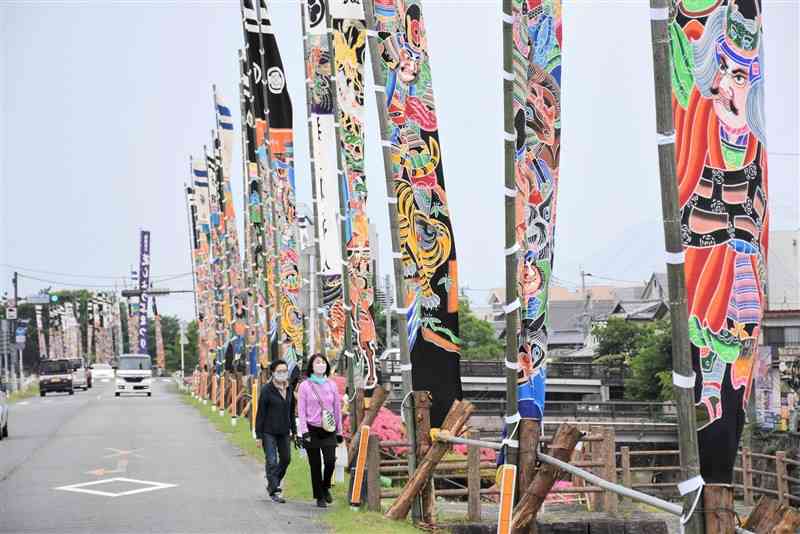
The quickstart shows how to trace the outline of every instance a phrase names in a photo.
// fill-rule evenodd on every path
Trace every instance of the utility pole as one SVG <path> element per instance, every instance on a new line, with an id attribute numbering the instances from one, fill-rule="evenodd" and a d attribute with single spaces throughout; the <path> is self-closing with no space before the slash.
<path id="1" fill-rule="evenodd" d="M 182 319 L 179 323 L 179 342 L 180 346 L 181 366 L 181 378 L 185 377 L 185 351 L 184 347 L 187 341 L 186 336 L 186 326 Z"/>
<path id="2" fill-rule="evenodd" d="M 14 347 L 16 348 L 16 334 L 17 320 L 16 318 L 18 298 L 18 272 L 14 271 L 12 279 L 13 291 L 13 306 L 15 310 L 15 317 L 11 321 L 11 336 L 13 336 L 15 342 Z M 22 349 L 16 349 L 18 354 L 19 374 L 19 379 L 17 390 L 21 390 L 23 382 L 22 353 Z"/>
<path id="3" fill-rule="evenodd" d="M 684 252 L 681 233 L 675 162 L 674 130 L 671 101 L 670 41 L 668 31 L 670 0 L 650 0 L 651 26 L 659 168 L 666 251 L 672 342 L 673 379 L 675 383 L 674 392 L 677 408 L 681 474 L 684 481 L 696 481 L 692 491 L 684 495 L 684 514 L 691 514 L 683 528 L 689 534 L 704 534 L 705 528 L 702 515 L 692 513 L 698 503 L 703 486 L 700 471 L 694 400 L 694 385 L 695 381 L 688 335 L 688 317 L 684 265 Z"/>

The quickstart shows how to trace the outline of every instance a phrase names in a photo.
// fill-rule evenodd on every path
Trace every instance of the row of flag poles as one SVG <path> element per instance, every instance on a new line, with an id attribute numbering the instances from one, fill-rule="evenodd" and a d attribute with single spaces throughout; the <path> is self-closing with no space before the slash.
<path id="1" fill-rule="evenodd" d="M 368 193 L 364 165 L 365 58 L 367 45 L 375 47 L 373 67 L 382 135 L 389 201 L 386 205 L 393 223 L 393 253 L 398 289 L 396 314 L 409 339 L 400 341 L 405 384 L 434 392 L 433 420 L 440 423 L 453 399 L 460 398 L 457 265 L 454 239 L 447 205 L 430 66 L 421 7 L 414 2 L 398 7 L 389 1 L 379 1 L 366 13 L 363 4 L 347 0 L 306 0 L 301 7 L 310 161 L 308 172 L 313 198 L 315 264 L 307 281 L 300 272 L 300 225 L 297 217 L 292 105 L 281 57 L 264 0 L 241 0 L 244 47 L 239 53 L 244 205 L 241 258 L 230 180 L 234 128 L 230 108 L 214 88 L 215 125 L 211 149 L 190 160 L 191 181 L 186 187 L 201 366 L 205 371 L 237 370 L 255 374 L 271 360 L 284 359 L 292 369 L 311 352 L 324 352 L 331 359 L 345 361 L 351 388 L 363 388 L 367 398 L 378 384 L 378 343 L 375 324 L 375 286 L 367 209 Z M 305 282 L 317 288 L 315 302 L 301 305 L 300 292 Z M 376 31 L 368 32 L 368 14 Z"/>

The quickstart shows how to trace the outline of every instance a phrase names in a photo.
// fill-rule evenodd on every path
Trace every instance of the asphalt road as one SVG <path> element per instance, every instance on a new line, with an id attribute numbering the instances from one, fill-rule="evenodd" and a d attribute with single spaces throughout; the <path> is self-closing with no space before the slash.
<path id="1" fill-rule="evenodd" d="M 180 399 L 173 384 L 158 381 L 152 397 L 114 397 L 112 383 L 96 383 L 94 389 L 72 395 L 56 394 L 29 399 L 11 406 L 9 438 L 0 442 L 0 533 L 300 533 L 321 532 L 321 526 L 314 521 L 315 510 L 310 503 L 275 504 L 268 500 L 264 488 L 263 465 L 241 455 L 204 417 Z M 107 482 L 74 487 L 102 480 Z"/>

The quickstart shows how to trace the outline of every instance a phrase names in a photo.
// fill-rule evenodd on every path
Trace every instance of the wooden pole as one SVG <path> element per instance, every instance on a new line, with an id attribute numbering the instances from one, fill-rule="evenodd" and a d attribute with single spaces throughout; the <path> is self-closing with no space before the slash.
<path id="1" fill-rule="evenodd" d="M 415 472 L 410 477 L 402 492 L 386 513 L 384 517 L 397 520 L 405 518 L 414 501 L 430 478 L 436 466 L 449 448 L 449 444 L 444 442 L 435 442 L 430 448 Z M 474 406 L 468 401 L 455 400 L 442 425 L 440 432 L 447 432 L 452 436 L 458 435 L 469 419 L 474 410 Z M 409 459 L 414 455 L 409 454 Z"/>
<path id="2" fill-rule="evenodd" d="M 527 534 L 530 525 L 535 522 L 536 516 L 550 491 L 553 485 L 559 478 L 561 471 L 557 468 L 546 463 L 539 468 L 534 479 L 527 488 L 522 489 L 523 493 L 513 515 L 512 534 Z M 568 462 L 582 434 L 576 427 L 568 424 L 561 424 L 556 432 L 549 448 L 549 454 L 557 459 Z"/>
<path id="3" fill-rule="evenodd" d="M 753 506 L 754 502 L 753 489 L 753 482 L 752 463 L 751 448 L 745 447 L 742 451 L 741 457 L 742 471 L 742 477 L 744 500 L 745 505 L 749 506 Z"/>
<path id="4" fill-rule="evenodd" d="M 397 202 L 387 202 L 390 227 L 395 287 L 395 301 L 398 307 L 396 311 L 399 335 L 400 360 L 403 386 L 402 390 L 404 403 L 413 390 L 410 351 L 408 336 L 408 328 L 406 312 L 403 308 L 407 303 L 399 231 Z M 383 138 L 389 130 L 388 112 L 383 102 L 383 91 L 378 91 L 375 99 L 378 113 L 387 196 L 396 199 L 392 166 L 392 155 L 391 140 Z M 386 85 L 386 78 L 383 72 L 377 36 L 374 32 L 375 28 L 375 20 L 373 0 L 367 0 L 364 4 L 366 25 L 368 32 L 368 43 L 374 84 L 376 88 L 384 89 Z M 413 403 L 403 409 L 406 434 L 411 451 L 413 451 L 416 437 L 414 407 Z M 414 454 L 408 454 L 409 478 L 413 476 L 417 466 L 417 459 Z M 419 502 L 415 506 L 415 516 L 418 516 Z"/>
<path id="5" fill-rule="evenodd" d="M 800 512 L 792 508 L 788 505 L 780 505 L 777 500 L 764 496 L 758 502 L 756 506 L 745 522 L 743 528 L 756 533 L 785 534 L 789 534 L 800 532 Z"/>
<path id="6" fill-rule="evenodd" d="M 631 488 L 632 486 L 631 461 L 630 450 L 629 446 L 622 446 L 621 449 L 621 455 L 622 481 L 624 486 Z M 626 497 L 625 502 L 629 504 L 633 501 Z"/>
<path id="7" fill-rule="evenodd" d="M 736 524 L 736 517 L 734 505 L 734 493 L 732 485 L 714 484 L 707 484 L 704 489 L 705 523 L 706 532 L 716 534 L 727 534 L 735 532 Z"/>
<path id="8" fill-rule="evenodd" d="M 616 468 L 615 441 L 615 432 L 613 427 L 604 427 L 602 432 L 604 439 L 603 444 L 605 476 L 606 480 L 617 483 Z M 613 515 L 618 512 L 618 498 L 616 493 L 606 490 L 603 495 L 603 505 L 605 512 Z"/>
<path id="9" fill-rule="evenodd" d="M 672 342 L 672 357 L 673 371 L 682 376 L 689 377 L 694 376 L 688 333 L 688 317 L 682 241 L 675 166 L 675 153 L 671 82 L 670 49 L 668 27 L 670 0 L 650 0 L 651 27 L 656 113 L 656 124 L 658 136 L 658 152 L 663 221 L 666 249 L 670 259 L 667 264 Z M 693 388 L 674 387 L 674 393 L 678 418 L 678 432 L 682 480 L 688 480 L 700 475 L 697 431 Z M 703 521 L 694 513 L 685 526 L 686 534 L 704 534 Z M 684 496 L 684 506 L 687 511 L 691 508 L 695 495 L 691 493 Z"/>
<path id="10" fill-rule="evenodd" d="M 467 457 L 467 475 L 468 497 L 468 520 L 476 522 L 481 520 L 480 499 L 480 486 L 481 482 L 480 469 L 480 450 L 477 446 L 469 445 Z M 469 438 L 477 438 L 477 432 L 473 431 L 469 433 Z"/>
<path id="11" fill-rule="evenodd" d="M 381 512 L 381 495 L 380 472 L 380 452 L 379 437 L 371 433 L 368 440 L 367 463 L 367 510 L 375 512 Z"/>
<path id="12" fill-rule="evenodd" d="M 366 426 L 371 427 L 380 409 L 383 405 L 388 395 L 388 393 L 385 387 L 380 386 L 375 388 L 369 407 L 365 412 L 361 426 Z M 348 452 L 348 465 L 351 464 L 355 456 L 357 449 L 358 437 L 358 433 L 350 440 Z"/>
<path id="13" fill-rule="evenodd" d="M 787 476 L 787 469 L 785 459 L 786 453 L 783 451 L 776 452 L 775 461 L 778 499 L 779 505 L 785 505 L 789 504 L 789 499 L 787 498 L 788 490 L 788 486 L 786 478 Z"/>
<path id="14" fill-rule="evenodd" d="M 519 447 L 515 430 L 519 421 L 518 402 L 518 390 L 519 314 L 513 311 L 505 314 L 506 333 L 505 338 L 505 361 L 506 393 L 505 432 L 508 445 L 505 450 L 505 463 L 517 466 L 519 458 Z M 504 137 L 504 185 L 506 192 L 504 199 L 505 227 L 505 249 L 510 250 L 517 244 L 515 228 L 516 222 L 516 194 L 509 194 L 516 191 L 515 160 L 515 142 Z M 512 11 L 512 0 L 502 0 L 503 69 L 506 73 L 513 73 L 513 27 L 510 15 Z M 517 271 L 518 267 L 517 253 L 505 255 L 505 295 L 506 303 L 516 302 L 518 298 Z M 503 76 L 504 132 L 515 132 L 513 109 L 514 80 Z M 532 456 L 526 453 L 525 479 L 531 476 L 535 462 L 535 450 Z M 520 483 L 519 487 L 526 488 Z"/>
<path id="15" fill-rule="evenodd" d="M 539 440 L 541 432 L 540 422 L 532 419 L 521 419 L 519 429 L 519 443 L 520 441 L 519 454 L 518 482 L 521 490 L 528 487 L 534 478 L 536 466 L 536 462 Z"/>
<path id="16" fill-rule="evenodd" d="M 430 433 L 431 429 L 430 415 L 431 401 L 431 394 L 427 391 L 416 391 L 412 393 L 415 410 L 416 434 L 416 449 L 415 453 L 418 458 L 424 458 L 432 444 Z M 427 525 L 432 525 L 435 520 L 435 501 L 433 477 L 430 477 L 427 483 L 423 488 L 421 494 L 421 521 Z"/>

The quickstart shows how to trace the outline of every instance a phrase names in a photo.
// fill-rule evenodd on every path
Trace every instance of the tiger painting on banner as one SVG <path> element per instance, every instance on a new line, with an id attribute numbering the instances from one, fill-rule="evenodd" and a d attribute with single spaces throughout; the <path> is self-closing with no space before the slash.
<path id="1" fill-rule="evenodd" d="M 340 149 L 344 165 L 344 176 L 340 178 L 345 211 L 344 240 L 346 255 L 345 262 L 349 285 L 349 296 L 353 343 L 357 366 L 360 371 L 357 380 L 368 396 L 378 383 L 376 359 L 378 343 L 374 319 L 374 276 L 369 238 L 369 220 L 367 214 L 368 193 L 364 165 L 364 64 L 366 45 L 366 31 L 362 3 L 349 0 L 331 0 L 332 31 L 334 58 L 333 70 L 336 82 L 337 119 L 340 125 Z"/>
<path id="2" fill-rule="evenodd" d="M 689 314 L 689 331 L 695 375 L 695 396 L 702 477 L 709 483 L 731 483 L 738 446 L 745 420 L 745 407 L 751 392 L 764 304 L 768 232 L 767 187 L 767 152 L 765 147 L 763 20 L 760 0 L 679 0 L 671 14 L 670 31 L 672 57 L 672 101 L 675 130 L 676 165 Z"/>
<path id="3" fill-rule="evenodd" d="M 397 209 L 405 289 L 406 293 L 403 305 L 408 307 L 408 333 L 411 352 L 413 389 L 430 391 L 432 395 L 431 425 L 437 426 L 442 422 L 453 401 L 462 397 L 459 362 L 460 346 L 458 315 L 458 276 L 455 245 L 446 194 L 426 31 L 420 2 L 413 0 L 374 0 L 375 26 L 378 35 L 380 62 L 386 81 L 382 111 L 388 119 L 388 130 L 382 134 L 391 144 L 391 150 L 394 191 L 389 192 L 397 197 Z"/>
<path id="4" fill-rule="evenodd" d="M 512 0 L 513 31 L 513 66 L 514 88 L 512 105 L 514 125 L 515 158 L 514 163 L 516 187 L 515 220 L 517 271 L 519 308 L 508 313 L 519 313 L 518 350 L 518 408 L 521 417 L 541 420 L 544 412 L 547 343 L 548 339 L 548 292 L 553 264 L 556 203 L 559 175 L 561 128 L 561 60 L 562 32 L 560 0 Z"/>

